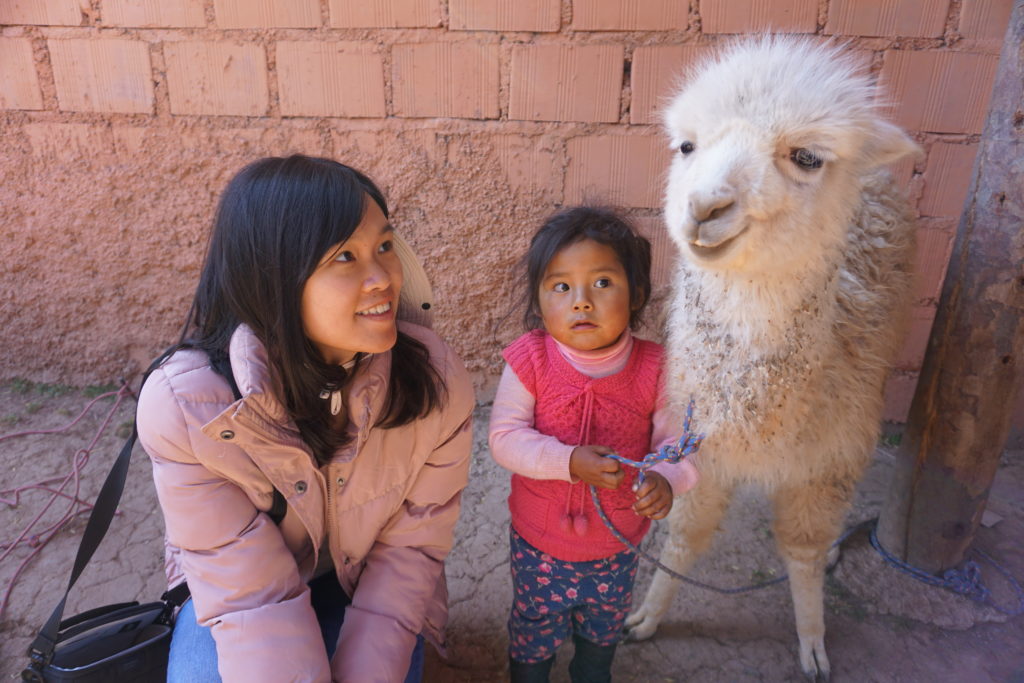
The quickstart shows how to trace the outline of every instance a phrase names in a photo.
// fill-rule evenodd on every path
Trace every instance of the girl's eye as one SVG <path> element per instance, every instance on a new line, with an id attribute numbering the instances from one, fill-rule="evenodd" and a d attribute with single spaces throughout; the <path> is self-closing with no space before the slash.
<path id="1" fill-rule="evenodd" d="M 566 292 L 570 289 L 567 284 L 563 282 L 558 282 L 553 287 L 553 291 L 558 292 Z"/>
<path id="2" fill-rule="evenodd" d="M 679 147 L 680 153 L 685 156 L 691 154 L 695 149 L 695 144 L 691 141 L 688 140 L 681 143 Z"/>
<path id="3" fill-rule="evenodd" d="M 387 240 L 380 245 L 379 249 L 379 253 L 385 253 L 393 251 L 394 247 L 392 240 Z"/>
<path id="4" fill-rule="evenodd" d="M 611 280 L 608 278 L 600 278 L 594 282 L 594 286 L 597 288 L 605 288 L 611 286 Z"/>
<path id="5" fill-rule="evenodd" d="M 351 251 L 342 251 L 335 257 L 335 261 L 343 262 L 347 262 L 354 261 L 355 258 Z"/>

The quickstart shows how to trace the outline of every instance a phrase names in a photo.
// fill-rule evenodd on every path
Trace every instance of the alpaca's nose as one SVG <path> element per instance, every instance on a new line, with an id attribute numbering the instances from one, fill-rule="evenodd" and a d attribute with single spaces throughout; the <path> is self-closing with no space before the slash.
<path id="1" fill-rule="evenodd" d="M 695 223 L 700 224 L 716 219 L 725 214 L 736 203 L 733 195 L 717 193 L 711 196 L 695 197 L 691 197 L 689 201 L 689 207 L 691 215 Z"/>

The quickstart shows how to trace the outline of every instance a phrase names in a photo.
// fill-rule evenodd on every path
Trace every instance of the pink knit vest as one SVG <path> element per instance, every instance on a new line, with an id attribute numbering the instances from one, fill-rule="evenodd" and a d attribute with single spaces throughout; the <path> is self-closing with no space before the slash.
<path id="1" fill-rule="evenodd" d="M 566 445 L 603 445 L 630 459 L 640 460 L 648 453 L 652 432 L 652 417 L 656 407 L 658 381 L 663 353 L 661 345 L 635 338 L 632 350 L 624 370 L 606 377 L 593 379 L 577 371 L 560 354 L 553 339 L 543 330 L 534 330 L 522 336 L 505 349 L 503 355 L 521 382 L 535 398 L 535 427 L 540 433 L 553 436 Z M 513 527 L 528 542 L 542 551 L 564 561 L 586 561 L 608 557 L 626 549 L 609 532 L 595 510 L 588 486 L 582 482 L 573 485 L 563 481 L 534 479 L 513 474 L 509 504 Z M 634 544 L 639 543 L 650 526 L 650 520 L 636 514 L 631 508 L 636 499 L 631 487 L 636 478 L 637 469 L 624 466 L 625 478 L 617 490 L 598 489 L 602 507 L 617 529 Z"/>

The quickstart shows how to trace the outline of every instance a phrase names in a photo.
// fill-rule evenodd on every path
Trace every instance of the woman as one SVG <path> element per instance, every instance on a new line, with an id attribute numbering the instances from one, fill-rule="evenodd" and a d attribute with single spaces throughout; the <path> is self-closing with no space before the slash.
<path id="1" fill-rule="evenodd" d="M 141 441 L 153 463 L 154 479 L 167 530 L 167 570 L 171 587 L 186 579 L 192 596 L 175 621 L 167 680 L 227 681 L 390 681 L 420 679 L 423 637 L 440 646 L 447 615 L 444 566 L 468 473 L 473 397 L 469 377 L 456 355 L 427 327 L 399 321 L 404 310 L 423 318 L 429 295 L 421 267 L 390 225 L 384 197 L 372 182 L 360 172 L 326 159 L 294 156 L 256 161 L 231 180 L 220 201 L 209 249 L 180 348 L 145 382 L 137 415 Z M 404 293 L 405 309 L 399 309 L 403 279 L 417 283 Z M 277 521 L 269 514 L 277 501 L 286 513 Z"/>

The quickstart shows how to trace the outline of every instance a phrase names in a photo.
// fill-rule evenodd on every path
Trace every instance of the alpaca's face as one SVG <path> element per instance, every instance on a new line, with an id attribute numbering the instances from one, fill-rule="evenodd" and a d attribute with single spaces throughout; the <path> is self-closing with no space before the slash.
<path id="1" fill-rule="evenodd" d="M 864 171 L 915 149 L 903 133 L 874 116 L 872 87 L 834 52 L 794 40 L 775 39 L 750 42 L 734 48 L 719 61 L 703 68 L 689 81 L 667 108 L 664 119 L 674 153 L 666 188 L 665 217 L 669 231 L 684 257 L 702 268 L 756 273 L 792 272 L 821 261 L 821 252 L 842 244 L 849 215 L 859 200 L 860 176 Z"/>

